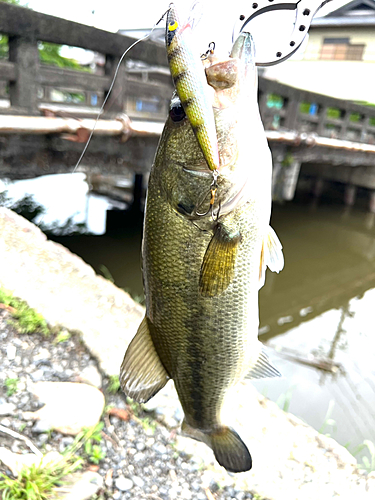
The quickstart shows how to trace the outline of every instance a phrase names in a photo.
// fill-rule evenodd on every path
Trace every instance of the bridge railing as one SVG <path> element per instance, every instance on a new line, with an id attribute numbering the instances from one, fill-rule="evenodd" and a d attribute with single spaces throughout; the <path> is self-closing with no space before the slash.
<path id="1" fill-rule="evenodd" d="M 134 39 L 40 13 L 20 7 L 0 2 L 0 33 L 9 36 L 9 59 L 0 59 L 0 84 L 8 86 L 9 107 L 0 107 L 0 114 L 39 115 L 46 108 L 56 106 L 64 107 L 64 113 L 76 115 L 95 113 L 109 89 L 116 66 L 125 49 L 133 43 Z M 260 77 L 259 86 L 259 101 L 261 113 L 266 130 L 284 130 L 311 133 L 324 137 L 371 144 L 375 144 L 375 107 L 366 106 L 295 88 Z M 167 63 L 165 48 L 149 41 L 144 41 L 133 48 L 129 56 L 131 60 L 144 62 L 145 70 L 140 69 L 139 63 L 133 69 L 121 64 L 115 85 L 106 105 L 104 118 L 126 112 L 131 118 L 164 121 L 167 114 L 169 100 L 172 92 L 172 85 Z M 104 55 L 104 65 L 94 73 L 63 68 L 40 63 L 38 45 L 39 41 L 80 47 Z M 56 89 L 63 93 L 80 96 L 79 102 L 59 102 L 54 99 Z"/>
<path id="2" fill-rule="evenodd" d="M 266 130 L 294 130 L 300 133 L 315 133 L 320 136 L 370 144 L 375 144 L 375 106 L 367 106 L 303 90 L 266 79 L 261 77 L 259 83 L 259 98 L 260 110 Z"/>
<path id="3" fill-rule="evenodd" d="M 40 115 L 42 105 L 65 104 L 77 109 L 77 105 L 89 112 L 99 108 L 109 88 L 118 62 L 125 50 L 134 42 L 132 38 L 43 14 L 24 8 L 0 2 L 0 34 L 8 36 L 9 59 L 0 59 L 0 85 L 2 89 L 3 105 L 0 109 L 0 113 L 24 115 Z M 171 79 L 168 73 L 165 49 L 152 42 L 144 41 L 133 48 L 130 54 L 131 60 L 140 61 L 148 66 L 151 71 L 128 71 L 124 63 L 120 66 L 114 87 L 105 107 L 107 114 L 127 113 L 132 117 L 159 120 L 165 120 L 168 104 L 172 91 Z M 41 41 L 78 47 L 100 53 L 104 56 L 104 65 L 95 73 L 63 68 L 45 64 L 40 61 L 38 45 Z M 60 95 L 78 96 L 77 102 L 58 102 L 53 96 L 57 89 Z M 9 105 L 4 101 L 4 97 L 9 100 Z"/>

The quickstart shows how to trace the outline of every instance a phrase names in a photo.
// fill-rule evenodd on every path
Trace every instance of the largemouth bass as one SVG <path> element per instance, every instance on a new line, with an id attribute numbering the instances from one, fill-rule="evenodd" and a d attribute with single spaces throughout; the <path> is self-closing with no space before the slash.
<path id="1" fill-rule="evenodd" d="M 228 391 L 245 378 L 258 378 L 279 375 L 266 356 L 258 339 L 258 290 L 263 285 L 266 266 L 277 273 L 284 266 L 281 245 L 269 225 L 271 206 L 271 156 L 260 117 L 257 100 L 257 76 L 254 59 L 254 45 L 250 34 L 242 32 L 235 42 L 229 59 L 217 60 L 212 56 L 205 61 L 206 84 L 213 89 L 210 105 L 214 112 L 220 159 L 219 175 L 216 180 L 216 195 L 211 212 L 213 175 L 177 93 L 172 98 L 169 117 L 165 125 L 150 175 L 145 215 L 142 251 L 144 284 L 146 300 L 146 315 L 128 348 L 121 367 L 120 381 L 124 393 L 138 402 L 146 402 L 172 378 L 185 414 L 182 428 L 185 433 L 211 447 L 218 462 L 230 472 L 248 471 L 252 465 L 251 455 L 238 434 L 221 422 L 221 410 Z"/>

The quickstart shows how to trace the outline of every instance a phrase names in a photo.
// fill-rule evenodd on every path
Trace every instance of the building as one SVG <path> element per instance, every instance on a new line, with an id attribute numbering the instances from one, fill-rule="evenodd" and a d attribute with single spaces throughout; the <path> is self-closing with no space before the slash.
<path id="1" fill-rule="evenodd" d="M 286 62 L 275 66 L 265 68 L 263 75 L 267 78 L 299 88 L 335 97 L 358 102 L 375 104 L 375 0 L 354 0 L 333 11 L 324 17 L 314 19 L 309 32 L 309 38 L 304 51 L 300 51 Z"/>

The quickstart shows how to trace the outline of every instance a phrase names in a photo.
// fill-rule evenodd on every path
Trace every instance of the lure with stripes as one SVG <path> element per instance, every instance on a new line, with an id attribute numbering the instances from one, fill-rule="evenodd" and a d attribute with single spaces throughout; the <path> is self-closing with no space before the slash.
<path id="1" fill-rule="evenodd" d="M 219 169 L 219 154 L 214 115 L 211 100 L 212 100 L 203 65 L 199 54 L 192 51 L 192 27 L 193 21 L 189 18 L 185 23 L 181 23 L 174 4 L 171 4 L 167 15 L 166 32 L 166 44 L 167 54 L 170 70 L 179 99 L 198 141 L 209 169 L 213 171 Z"/>

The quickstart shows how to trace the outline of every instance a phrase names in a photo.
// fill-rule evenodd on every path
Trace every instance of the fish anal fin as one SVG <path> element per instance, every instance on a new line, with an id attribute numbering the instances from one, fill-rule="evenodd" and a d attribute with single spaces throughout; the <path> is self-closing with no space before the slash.
<path id="1" fill-rule="evenodd" d="M 252 469 L 252 459 L 249 450 L 237 433 L 232 429 L 225 426 L 221 426 L 211 432 L 203 432 L 191 426 L 184 420 L 182 426 L 182 432 L 189 437 L 205 443 L 213 450 L 217 462 L 229 472 L 243 472 Z"/>
<path id="2" fill-rule="evenodd" d="M 214 234 L 208 246 L 202 262 L 199 285 L 199 290 L 202 296 L 209 297 L 213 297 L 222 293 L 229 285 L 233 278 L 237 252 L 241 236 L 239 232 L 232 233 L 222 224 L 217 224 Z"/>
<path id="3" fill-rule="evenodd" d="M 271 362 L 268 356 L 265 351 L 265 349 L 261 343 L 261 348 L 256 362 L 251 367 L 249 371 L 245 377 L 247 379 L 257 379 L 278 377 L 282 376 L 275 366 Z"/>
<path id="4" fill-rule="evenodd" d="M 263 287 L 265 280 L 265 272 L 267 266 L 271 271 L 279 273 L 283 269 L 284 265 L 284 259 L 282 250 L 282 246 L 274 230 L 269 226 L 268 230 L 264 238 L 262 243 L 260 259 L 259 280 L 259 288 Z"/>
<path id="5" fill-rule="evenodd" d="M 168 381 L 169 377 L 156 351 L 150 334 L 148 320 L 146 315 L 141 323 L 135 336 L 129 345 L 123 360 L 120 371 L 120 381 L 122 389 L 125 394 L 139 403 L 145 403 L 155 395 Z"/>

